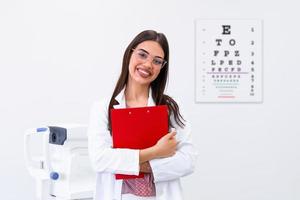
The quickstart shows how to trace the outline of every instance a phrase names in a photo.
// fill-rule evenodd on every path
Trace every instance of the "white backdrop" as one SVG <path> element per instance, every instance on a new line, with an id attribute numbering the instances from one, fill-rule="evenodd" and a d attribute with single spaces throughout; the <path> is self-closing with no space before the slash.
<path id="1" fill-rule="evenodd" d="M 300 33 L 298 4 L 296 0 L 272 1 L 205 0 L 201 1 L 157 0 L 148 1 L 134 0 L 92 0 L 88 1 L 78 0 L 53 0 L 49 1 L 33 0 L 1 0 L 0 5 L 0 120 L 1 139 L 0 143 L 1 199 L 35 199 L 35 184 L 25 168 L 23 154 L 23 133 L 27 128 L 63 122 L 74 122 L 87 123 L 89 108 L 92 102 L 111 93 L 120 71 L 122 56 L 126 46 L 136 34 L 145 29 L 154 29 L 166 34 L 170 44 L 170 74 L 168 93 L 184 103 L 193 127 L 194 142 L 200 152 L 196 172 L 192 175 L 183 179 L 184 192 L 187 200 L 300 200 L 300 133 L 298 112 L 300 111 L 299 58 Z M 264 24 L 263 104 L 195 104 L 194 74 L 195 60 L 194 22 L 195 18 L 262 19 Z"/>

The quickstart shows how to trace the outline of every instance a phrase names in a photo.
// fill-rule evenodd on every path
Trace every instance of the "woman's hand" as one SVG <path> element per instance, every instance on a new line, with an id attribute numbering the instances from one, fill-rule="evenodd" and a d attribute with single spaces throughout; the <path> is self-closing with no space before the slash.
<path id="1" fill-rule="evenodd" d="M 152 173 L 152 171 L 149 161 L 145 162 L 140 164 L 140 172 L 145 173 Z"/>
<path id="2" fill-rule="evenodd" d="M 176 151 L 177 143 L 179 142 L 177 142 L 175 137 L 176 133 L 174 130 L 173 132 L 171 132 L 162 137 L 153 147 L 155 154 L 156 157 L 159 158 L 169 157 L 174 155 Z"/>
<path id="3" fill-rule="evenodd" d="M 178 143 L 175 137 L 176 133 L 177 132 L 173 131 L 164 136 L 153 146 L 139 151 L 139 162 L 142 163 L 153 159 L 160 158 L 169 157 L 174 155 L 176 151 L 177 143 Z"/>

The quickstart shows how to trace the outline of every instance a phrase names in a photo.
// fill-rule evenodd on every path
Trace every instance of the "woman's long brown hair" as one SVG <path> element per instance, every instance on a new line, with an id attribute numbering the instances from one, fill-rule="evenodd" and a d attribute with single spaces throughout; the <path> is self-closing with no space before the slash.
<path id="1" fill-rule="evenodd" d="M 182 122 L 185 121 L 179 111 L 179 107 L 177 103 L 169 96 L 164 94 L 165 86 L 166 88 L 166 83 L 168 78 L 169 60 L 169 47 L 167 39 L 163 33 L 158 33 L 152 30 L 147 30 L 138 34 L 128 46 L 125 51 L 123 58 L 122 69 L 121 74 L 116 85 L 109 104 L 108 111 L 108 129 L 111 133 L 111 123 L 110 110 L 114 108 L 112 107 L 120 103 L 115 100 L 115 98 L 123 89 L 126 85 L 128 79 L 129 71 L 129 63 L 132 53 L 132 51 L 136 46 L 145 41 L 154 41 L 159 43 L 162 48 L 164 52 L 164 58 L 167 62 L 161 70 L 158 76 L 150 85 L 152 92 L 152 97 L 157 105 L 167 105 L 169 112 L 169 124 L 171 127 L 175 127 L 171 122 L 170 117 L 173 113 L 175 121 L 180 127 L 184 127 L 186 125 Z"/>

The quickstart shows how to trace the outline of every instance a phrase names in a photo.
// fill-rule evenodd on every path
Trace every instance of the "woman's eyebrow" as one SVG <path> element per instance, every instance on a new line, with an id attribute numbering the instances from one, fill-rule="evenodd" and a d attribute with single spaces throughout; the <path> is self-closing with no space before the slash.
<path id="1" fill-rule="evenodd" d="M 138 50 L 141 50 L 149 55 L 150 55 L 149 52 L 141 48 Z M 163 59 L 162 57 L 158 56 L 153 56 L 155 57 Z"/>
<path id="2" fill-rule="evenodd" d="M 145 50 L 141 48 L 138 50 L 140 50 L 148 54 L 150 53 Z"/>

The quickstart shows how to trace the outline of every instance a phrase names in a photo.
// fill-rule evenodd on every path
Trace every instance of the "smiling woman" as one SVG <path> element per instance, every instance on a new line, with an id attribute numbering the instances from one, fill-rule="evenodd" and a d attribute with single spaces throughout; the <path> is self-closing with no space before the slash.
<path id="1" fill-rule="evenodd" d="M 146 199 L 151 200 L 182 200 L 182 193 L 180 183 L 180 177 L 193 173 L 195 160 L 197 154 L 190 137 L 191 132 L 187 121 L 183 118 L 184 114 L 179 110 L 179 106 L 174 99 L 164 93 L 165 88 L 168 76 L 168 69 L 169 49 L 168 42 L 164 34 L 150 30 L 142 32 L 136 36 L 126 49 L 123 58 L 122 70 L 118 81 L 111 97 L 95 104 L 92 108 L 89 128 L 88 132 L 89 142 L 89 151 L 92 164 L 97 174 L 97 181 L 94 200 L 142 200 Z M 169 131 L 154 146 L 144 149 L 126 149 L 112 148 L 110 110 L 120 108 L 137 107 L 156 106 L 157 105 L 167 105 L 169 114 Z M 142 172 L 146 174 L 143 178 L 116 180 L 114 174 L 121 174 L 136 175 Z"/>

